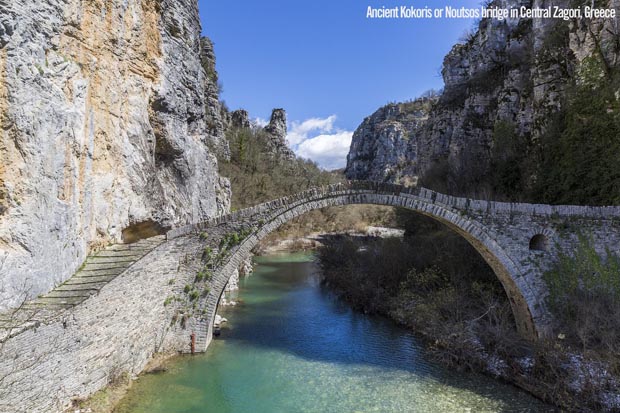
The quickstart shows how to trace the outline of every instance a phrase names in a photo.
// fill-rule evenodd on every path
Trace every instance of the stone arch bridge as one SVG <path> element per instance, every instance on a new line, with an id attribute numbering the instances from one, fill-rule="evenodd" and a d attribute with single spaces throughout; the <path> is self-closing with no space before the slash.
<path id="1" fill-rule="evenodd" d="M 171 230 L 166 236 L 169 241 L 186 237 L 208 244 L 208 238 L 221 239 L 223 233 L 237 237 L 236 243 L 213 272 L 208 293 L 199 300 L 197 316 L 193 316 L 189 324 L 196 337 L 194 347 L 196 351 L 205 351 L 211 338 L 214 318 L 220 298 L 230 277 L 249 256 L 260 240 L 288 221 L 312 210 L 332 206 L 359 204 L 372 204 L 405 208 L 439 221 L 465 238 L 481 255 L 493 270 L 502 284 L 510 301 L 518 329 L 524 337 L 533 338 L 545 335 L 549 330 L 549 319 L 544 303 L 546 291 L 542 275 L 557 255 L 559 249 L 568 251 L 577 246 L 581 233 L 591 235 L 596 247 L 602 253 L 609 249 L 618 252 L 620 237 L 620 207 L 558 206 L 494 202 L 448 196 L 420 187 L 406 188 L 398 185 L 368 182 L 348 182 L 309 190 L 296 195 L 269 202 L 205 222 Z"/>
<path id="2" fill-rule="evenodd" d="M 555 206 L 491 202 L 446 196 L 420 187 L 411 188 L 367 182 L 348 182 L 310 190 L 201 223 L 173 229 L 166 234 L 129 244 L 114 245 L 89 257 L 78 273 L 49 293 L 13 312 L 0 315 L 0 412 L 63 411 L 71 405 L 71 400 L 87 397 L 106 385 L 122 371 L 134 375 L 143 371 L 155 353 L 205 351 L 209 345 L 218 304 L 227 282 L 261 239 L 284 223 L 311 210 L 331 206 L 358 204 L 375 204 L 406 208 L 441 222 L 468 240 L 492 267 L 509 297 L 518 328 L 524 336 L 531 338 L 547 334 L 550 322 L 544 303 L 546 291 L 542 276 L 561 248 L 569 251 L 577 245 L 580 232 L 591 236 L 597 250 L 620 252 L 620 207 Z"/>

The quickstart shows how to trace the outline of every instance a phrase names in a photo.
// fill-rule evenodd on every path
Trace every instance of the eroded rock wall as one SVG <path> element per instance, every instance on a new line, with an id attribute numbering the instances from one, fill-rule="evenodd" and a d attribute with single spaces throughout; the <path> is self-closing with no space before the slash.
<path id="1" fill-rule="evenodd" d="M 535 148 L 537 140 L 546 129 L 551 115 L 559 110 L 568 84 L 573 81 L 578 81 L 594 57 L 603 59 L 611 66 L 617 66 L 620 52 L 617 46 L 620 32 L 617 20 L 580 19 L 567 22 L 551 19 L 510 19 L 503 21 L 485 19 L 480 22 L 476 31 L 467 36 L 448 53 L 444 60 L 442 72 L 445 88 L 437 95 L 432 106 L 421 112 L 421 105 L 434 97 L 428 96 L 417 101 L 385 106 L 364 121 L 354 135 L 348 159 L 346 174 L 349 179 L 369 179 L 407 184 L 435 169 L 438 175 L 448 168 L 454 176 L 484 176 L 489 173 L 494 129 L 499 121 L 509 124 L 530 148 Z M 505 8 L 533 7 L 542 8 L 553 6 L 568 7 L 576 3 L 568 0 L 494 0 L 490 5 Z M 597 1 L 597 7 L 620 8 L 620 0 Z"/>
<path id="2" fill-rule="evenodd" d="M 197 222 L 228 210 L 230 186 L 217 172 L 217 162 L 210 146 L 224 138 L 220 129 L 213 130 L 207 126 L 208 91 L 213 89 L 213 76 L 207 76 L 201 56 L 200 24 L 196 0 L 137 0 L 115 1 L 93 0 L 2 0 L 0 8 L 0 308 L 17 304 L 25 294 L 33 296 L 46 291 L 67 278 L 79 267 L 89 252 L 107 243 L 122 241 L 123 230 L 136 224 L 152 222 L 152 228 L 163 228 L 183 223 Z"/>
<path id="3" fill-rule="evenodd" d="M 356 179 L 380 182 L 385 181 L 399 182 L 403 184 L 413 184 L 417 182 L 418 164 L 418 146 L 415 141 L 422 132 L 428 118 L 431 106 L 436 102 L 436 98 L 431 98 L 407 103 L 390 104 L 381 108 L 365 119 L 355 132 L 348 157 L 346 174 Z"/>

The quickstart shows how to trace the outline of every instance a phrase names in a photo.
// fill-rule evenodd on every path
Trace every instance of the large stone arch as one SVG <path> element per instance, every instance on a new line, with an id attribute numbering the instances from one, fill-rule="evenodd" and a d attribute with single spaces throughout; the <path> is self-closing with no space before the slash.
<path id="1" fill-rule="evenodd" d="M 511 256 L 508 249 L 501 244 L 495 230 L 455 208 L 436 202 L 435 196 L 427 197 L 411 193 L 402 193 L 398 190 L 394 191 L 366 190 L 341 190 L 327 191 L 317 190 L 308 192 L 285 202 L 277 201 L 266 207 L 260 206 L 251 211 L 255 216 L 253 222 L 255 229 L 232 253 L 225 264 L 220 267 L 214 275 L 211 290 L 207 296 L 201 303 L 201 310 L 205 310 L 203 320 L 196 320 L 195 328 L 203 331 L 200 336 L 205 337 L 204 342 L 198 344 L 197 351 L 207 347 L 211 338 L 214 319 L 219 301 L 227 283 L 233 273 L 250 254 L 259 241 L 285 223 L 312 210 L 333 206 L 360 204 L 372 204 L 405 208 L 429 217 L 444 224 L 465 238 L 481 255 L 493 270 L 502 284 L 511 304 L 518 330 L 525 337 L 533 339 L 544 334 L 544 308 L 542 304 L 544 292 L 534 285 L 530 285 L 518 260 Z"/>

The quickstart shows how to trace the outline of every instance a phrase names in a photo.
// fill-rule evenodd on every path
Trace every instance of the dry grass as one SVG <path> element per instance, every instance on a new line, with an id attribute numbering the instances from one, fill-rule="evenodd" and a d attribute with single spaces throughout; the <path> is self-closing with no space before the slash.
<path id="1" fill-rule="evenodd" d="M 395 213 L 395 209 L 390 207 L 371 205 L 350 205 L 346 206 L 330 207 L 312 211 L 292 220 L 284 225 L 277 231 L 266 237 L 263 241 L 264 245 L 270 245 L 282 239 L 290 239 L 303 238 L 316 233 L 334 233 L 350 231 L 363 232 L 370 226 L 393 226 L 397 225 Z"/>
<path id="2" fill-rule="evenodd" d="M 132 377 L 126 372 L 114 368 L 110 370 L 109 379 L 109 385 L 86 399 L 74 399 L 72 407 L 65 412 L 72 413 L 79 409 L 82 413 L 113 413 L 115 409 L 131 388 L 133 383 Z M 157 354 L 149 362 L 141 374 L 151 374 L 166 371 L 166 364 L 176 355 L 172 354 Z"/>

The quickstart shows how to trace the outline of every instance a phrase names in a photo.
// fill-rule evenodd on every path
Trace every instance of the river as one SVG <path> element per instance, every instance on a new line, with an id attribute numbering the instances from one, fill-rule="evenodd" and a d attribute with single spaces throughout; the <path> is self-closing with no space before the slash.
<path id="1" fill-rule="evenodd" d="M 419 340 L 411 333 L 386 319 L 357 313 L 320 286 L 311 255 L 298 253 L 258 257 L 255 274 L 240 282 L 239 298 L 242 304 L 221 310 L 220 314 L 229 320 L 221 335 L 212 342 L 206 354 L 190 357 L 179 357 L 167 364 L 167 373 L 146 375 L 138 379 L 117 409 L 116 413 L 170 413 L 247 412 L 256 413 L 295 412 L 477 412 L 547 412 L 553 409 L 511 386 L 477 374 L 454 372 L 429 361 Z"/>

